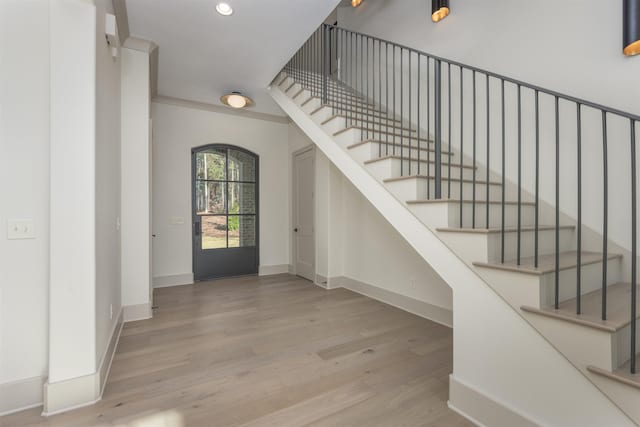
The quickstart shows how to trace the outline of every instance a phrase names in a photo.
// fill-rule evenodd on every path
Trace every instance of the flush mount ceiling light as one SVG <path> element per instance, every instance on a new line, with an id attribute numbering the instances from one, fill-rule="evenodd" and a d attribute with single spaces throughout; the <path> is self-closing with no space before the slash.
<path id="1" fill-rule="evenodd" d="M 233 14 L 233 10 L 231 6 L 227 3 L 223 2 L 221 2 L 216 5 L 216 10 L 219 14 L 224 16 L 228 16 Z"/>
<path id="2" fill-rule="evenodd" d="M 252 106 L 254 103 L 252 99 L 244 95 L 239 92 L 234 91 L 229 94 L 224 95 L 219 99 L 222 103 L 231 107 L 238 109 Z"/>
<path id="3" fill-rule="evenodd" d="M 352 7 L 356 8 L 357 7 L 361 4 L 363 0 L 351 0 L 351 3 Z"/>
<path id="4" fill-rule="evenodd" d="M 623 51 L 624 55 L 631 56 L 640 54 L 640 0 L 624 0 L 623 5 Z"/>
<path id="5" fill-rule="evenodd" d="M 449 12 L 449 0 L 432 0 L 432 22 L 438 22 L 448 16 Z"/>

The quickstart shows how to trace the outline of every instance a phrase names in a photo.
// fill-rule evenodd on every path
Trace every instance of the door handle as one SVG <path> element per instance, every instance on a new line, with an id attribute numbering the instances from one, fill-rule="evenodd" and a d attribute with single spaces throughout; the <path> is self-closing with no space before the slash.
<path id="1" fill-rule="evenodd" d="M 294 228 L 294 232 L 298 232 L 298 228 Z"/>
<path id="2" fill-rule="evenodd" d="M 194 233 L 196 236 L 201 234 L 201 222 L 197 221 L 195 222 L 194 223 Z"/>

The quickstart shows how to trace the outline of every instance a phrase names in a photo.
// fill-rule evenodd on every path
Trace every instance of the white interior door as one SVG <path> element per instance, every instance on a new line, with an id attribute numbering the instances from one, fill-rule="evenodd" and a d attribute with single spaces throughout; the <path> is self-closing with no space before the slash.
<path id="1" fill-rule="evenodd" d="M 315 274 L 315 247 L 314 224 L 314 183 L 315 163 L 314 159 L 315 153 L 313 149 L 298 154 L 294 156 L 293 190 L 294 194 L 293 206 L 294 226 L 294 253 L 296 274 L 313 281 Z"/>

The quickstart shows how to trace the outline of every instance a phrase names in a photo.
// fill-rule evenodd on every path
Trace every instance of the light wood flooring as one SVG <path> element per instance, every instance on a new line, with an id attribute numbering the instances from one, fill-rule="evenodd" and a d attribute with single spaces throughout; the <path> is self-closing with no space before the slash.
<path id="1" fill-rule="evenodd" d="M 130 426 L 143 427 L 230 426 L 405 426 L 460 427 L 473 425 L 447 408 L 448 376 L 452 369 L 452 331 L 445 327 L 344 289 L 327 291 L 293 275 L 227 279 L 155 290 L 156 309 L 153 319 L 128 323 L 124 327 L 103 399 L 95 405 L 47 418 L 41 417 L 39 408 L 0 418 L 0 426 Z"/>

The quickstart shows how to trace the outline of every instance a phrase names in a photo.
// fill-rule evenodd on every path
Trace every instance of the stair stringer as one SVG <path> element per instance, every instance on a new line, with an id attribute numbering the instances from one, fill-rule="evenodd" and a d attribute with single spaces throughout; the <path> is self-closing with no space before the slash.
<path id="1" fill-rule="evenodd" d="M 628 417 L 483 280 L 477 273 L 444 244 L 435 232 L 426 226 L 343 149 L 291 99 L 276 85 L 269 87 L 270 95 L 282 109 L 416 251 L 445 281 L 453 289 L 454 371 L 451 376 L 452 390 L 462 385 L 493 405 L 502 407 L 504 418 L 494 411 L 488 411 L 478 407 L 478 399 L 468 405 L 469 399 L 459 399 L 460 393 L 452 393 L 449 402 L 450 406 L 476 422 L 493 425 L 514 425 L 513 421 L 519 419 L 520 425 L 526 420 L 532 425 L 551 426 L 634 426 L 634 422 Z"/>

